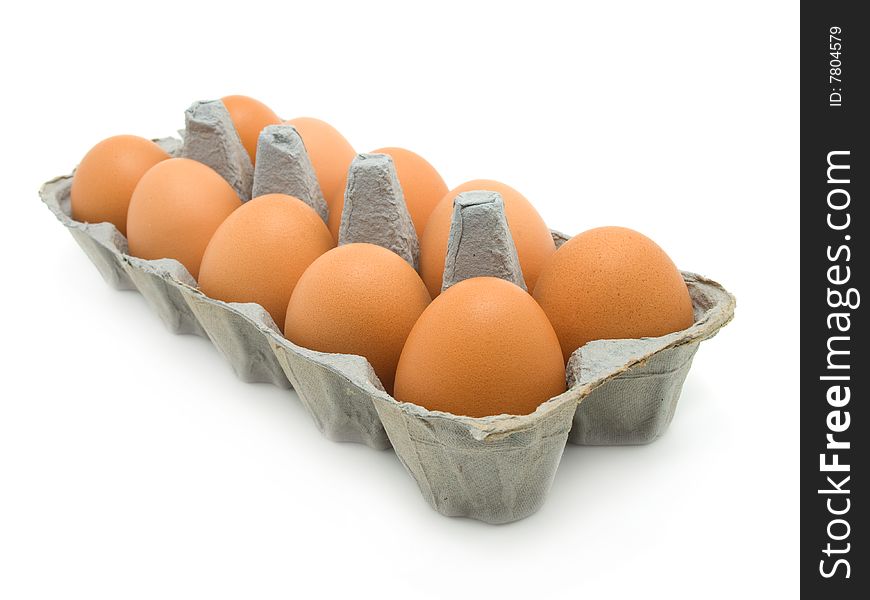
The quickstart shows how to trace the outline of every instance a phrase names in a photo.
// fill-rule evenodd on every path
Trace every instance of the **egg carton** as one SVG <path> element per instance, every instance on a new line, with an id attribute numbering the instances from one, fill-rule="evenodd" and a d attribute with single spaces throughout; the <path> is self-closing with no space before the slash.
<path id="1" fill-rule="evenodd" d="M 361 443 L 376 449 L 393 449 L 429 504 L 443 515 L 468 517 L 491 523 L 505 523 L 526 517 L 542 506 L 567 442 L 578 444 L 646 444 L 664 433 L 674 415 L 681 388 L 700 342 L 715 335 L 733 316 L 735 300 L 721 285 L 699 275 L 683 272 L 694 305 L 695 323 L 685 330 L 655 338 L 592 341 L 576 351 L 567 365 L 568 391 L 545 402 L 529 415 L 501 415 L 478 418 L 458 416 L 398 401 L 387 394 L 367 360 L 360 356 L 315 352 L 287 341 L 266 310 L 255 303 L 228 303 L 204 296 L 187 270 L 174 259 L 146 260 L 128 255 L 126 238 L 110 223 L 81 223 L 70 218 L 71 175 L 47 181 L 40 190 L 41 199 L 67 228 L 110 286 L 120 289 L 137 289 L 171 332 L 207 336 L 242 380 L 293 388 L 321 432 L 331 440 Z M 360 155 L 351 167 L 339 241 L 372 241 L 367 235 L 383 236 L 377 241 L 416 265 L 419 250 L 391 161 L 375 155 Z M 445 287 L 470 276 L 491 275 L 523 283 L 499 196 L 489 192 L 468 192 L 456 201 L 445 273 Z M 325 216 L 318 189 L 302 159 L 302 169 L 274 190 L 292 191 Z M 155 139 L 169 154 L 190 156 L 191 140 Z M 236 138 L 222 157 L 213 155 L 202 160 L 226 176 L 226 157 L 242 155 L 231 148 Z M 283 159 L 299 150 L 297 142 L 283 140 Z M 236 182 L 257 187 L 244 171 L 236 171 Z M 374 203 L 372 210 L 348 210 L 354 204 Z M 475 251 L 484 231 L 488 246 L 485 252 Z M 557 247 L 569 239 L 561 233 L 552 232 Z M 265 129 L 259 144 L 267 143 Z M 287 168 L 299 169 L 299 160 Z"/>

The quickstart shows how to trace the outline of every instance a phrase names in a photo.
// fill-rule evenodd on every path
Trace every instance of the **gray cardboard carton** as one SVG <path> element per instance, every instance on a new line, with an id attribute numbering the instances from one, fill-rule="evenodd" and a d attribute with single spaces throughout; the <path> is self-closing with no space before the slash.
<path id="1" fill-rule="evenodd" d="M 567 367 L 568 391 L 543 403 L 530 415 L 501 415 L 479 418 L 452 415 L 397 401 L 385 392 L 368 362 L 360 356 L 322 353 L 302 348 L 285 339 L 264 309 L 255 304 L 227 303 L 204 296 L 181 264 L 171 259 L 151 261 L 128 256 L 126 240 L 110 223 L 86 224 L 70 219 L 71 175 L 47 181 L 39 192 L 44 203 L 68 229 L 108 283 L 119 289 L 138 289 L 171 331 L 208 336 L 243 381 L 271 382 L 282 387 L 292 386 L 321 432 L 332 440 L 362 443 L 379 450 L 392 447 L 430 505 L 442 515 L 472 517 L 490 523 L 506 523 L 530 515 L 541 506 L 550 487 L 566 443 L 591 444 L 646 444 L 662 434 L 672 419 L 682 384 L 700 342 L 715 335 L 733 316 L 735 299 L 717 283 L 695 274 L 683 273 L 694 303 L 696 322 L 686 330 L 655 338 L 594 341 L 575 351 Z M 168 139 L 158 141 L 170 152 L 178 152 L 179 141 Z M 554 231 L 557 246 L 568 238 Z M 471 196 L 471 206 L 482 198 Z"/>

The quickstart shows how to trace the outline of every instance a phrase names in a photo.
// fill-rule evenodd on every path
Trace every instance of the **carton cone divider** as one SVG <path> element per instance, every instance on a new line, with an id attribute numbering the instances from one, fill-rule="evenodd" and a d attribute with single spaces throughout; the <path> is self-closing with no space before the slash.
<path id="1" fill-rule="evenodd" d="M 419 243 L 415 229 L 406 205 L 403 192 L 391 157 L 383 154 L 359 154 L 353 161 L 349 169 L 338 241 L 339 245 L 361 242 L 376 244 L 397 253 L 417 270 L 419 262 Z"/>
<path id="2" fill-rule="evenodd" d="M 252 197 L 275 193 L 286 194 L 298 198 L 313 208 L 326 223 L 328 219 L 328 208 L 319 185 L 311 160 L 305 148 L 303 141 L 294 126 L 287 124 L 269 125 L 261 131 L 258 141 Z"/>
<path id="3" fill-rule="evenodd" d="M 198 161 L 210 167 L 224 178 L 233 188 L 243 202 L 251 199 L 254 174 L 254 168 L 224 104 L 219 100 L 195 102 L 185 113 L 185 129 L 181 156 Z"/>
<path id="4" fill-rule="evenodd" d="M 497 277 L 511 282 L 526 290 L 516 248 L 505 216 L 503 199 L 499 193 L 488 191 L 468 191 L 455 197 L 443 276 L 442 291 L 463 280 L 475 277 L 488 276 Z"/>

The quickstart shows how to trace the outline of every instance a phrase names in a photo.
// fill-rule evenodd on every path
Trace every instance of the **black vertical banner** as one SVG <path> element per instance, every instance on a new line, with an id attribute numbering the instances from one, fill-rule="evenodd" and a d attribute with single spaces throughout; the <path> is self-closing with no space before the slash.
<path id="1" fill-rule="evenodd" d="M 801 587 L 807 598 L 870 598 L 867 521 L 868 485 L 867 455 L 870 451 L 870 416 L 867 409 L 870 373 L 870 335 L 867 328 L 870 292 L 865 286 L 870 268 L 866 251 L 870 234 L 868 145 L 870 101 L 866 90 L 870 71 L 867 48 L 870 41 L 870 20 L 859 16 L 859 10 L 868 8 L 864 3 L 818 1 L 801 5 L 800 73 L 801 179 L 801 400 Z"/>

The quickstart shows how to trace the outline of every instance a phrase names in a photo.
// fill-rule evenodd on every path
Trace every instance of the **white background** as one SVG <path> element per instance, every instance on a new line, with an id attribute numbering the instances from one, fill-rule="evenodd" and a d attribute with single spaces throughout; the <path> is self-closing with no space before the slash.
<path id="1" fill-rule="evenodd" d="M 250 1 L 227 4 L 109 3 L 103 6 L 18 4 L 3 16 L 2 174 L 4 203 L 0 417 L 0 598 L 190 598 L 551 596 L 606 598 L 794 597 L 798 592 L 798 150 L 798 3 L 599 2 L 565 11 L 566 3 L 383 3 L 368 1 L 341 6 L 312 2 L 262 6 Z M 36 195 L 42 181 L 70 171 L 93 143 L 113 134 L 165 136 L 183 125 L 183 110 L 192 102 L 233 93 L 255 96 L 284 117 L 317 116 L 338 127 L 360 152 L 387 145 L 405 146 L 429 158 L 452 187 L 470 178 L 500 179 L 524 192 L 552 227 L 571 233 L 609 223 L 637 228 L 659 242 L 679 266 L 717 279 L 738 296 L 737 318 L 717 337 L 701 345 L 673 423 L 665 437 L 646 447 L 567 447 L 546 505 L 532 517 L 504 527 L 442 517 L 429 508 L 393 453 L 323 439 L 292 392 L 240 382 L 206 339 L 169 334 L 136 293 L 112 291 Z"/>

